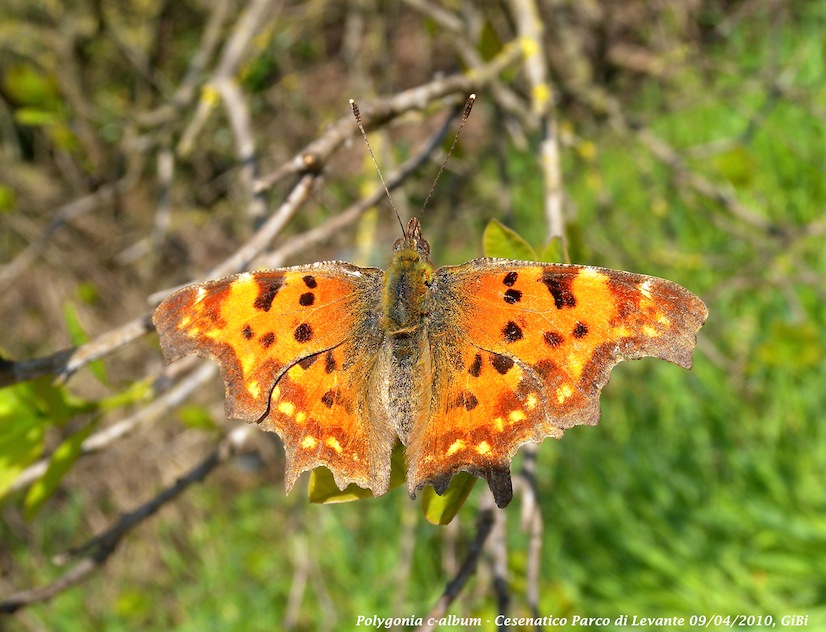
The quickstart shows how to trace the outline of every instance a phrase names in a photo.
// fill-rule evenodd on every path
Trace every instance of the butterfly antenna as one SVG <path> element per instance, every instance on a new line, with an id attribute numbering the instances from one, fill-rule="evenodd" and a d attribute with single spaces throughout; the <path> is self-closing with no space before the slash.
<path id="1" fill-rule="evenodd" d="M 362 135 L 370 156 L 381 181 L 387 195 L 390 204 L 398 220 L 402 230 L 402 234 L 406 236 L 405 228 L 394 203 L 388 187 L 380 169 L 367 137 L 365 129 L 362 122 L 359 109 L 354 99 L 349 100 L 351 108 L 359 129 Z"/>
<path id="2" fill-rule="evenodd" d="M 465 104 L 461 120 L 449 150 L 434 180 L 430 190 L 422 206 L 420 213 L 423 213 L 435 190 L 436 186 L 457 143 L 461 131 L 470 115 L 474 103 L 476 98 L 476 94 L 472 92 L 469 96 Z"/>

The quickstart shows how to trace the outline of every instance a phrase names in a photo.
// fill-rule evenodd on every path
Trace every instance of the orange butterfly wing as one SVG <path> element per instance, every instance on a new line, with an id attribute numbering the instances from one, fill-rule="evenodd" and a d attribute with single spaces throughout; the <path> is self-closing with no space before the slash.
<path id="1" fill-rule="evenodd" d="M 478 259 L 459 266 L 443 267 L 435 273 L 429 333 L 434 367 L 431 413 L 427 422 L 415 429 L 408 447 L 408 485 L 412 492 L 430 483 L 441 492 L 459 469 L 486 478 L 499 506 L 506 506 L 511 498 L 510 460 L 522 444 L 562 435 L 564 429 L 580 424 L 596 424 L 600 415 L 598 398 L 616 362 L 653 355 L 689 369 L 696 336 L 708 313 L 704 304 L 689 291 L 667 280 L 620 271 L 576 265 L 546 265 L 521 261 Z"/>
<path id="2" fill-rule="evenodd" d="M 287 456 L 286 484 L 288 492 L 301 472 L 320 465 L 330 468 L 340 488 L 352 482 L 380 494 L 386 491 L 390 465 L 390 453 L 395 439 L 368 422 L 365 390 L 362 386 L 373 364 L 383 335 L 378 327 L 384 271 L 338 262 L 326 262 L 313 265 L 242 274 L 183 288 L 162 301 L 153 318 L 167 363 L 191 353 L 213 358 L 219 365 L 226 388 L 226 416 L 259 424 L 280 434 Z"/>

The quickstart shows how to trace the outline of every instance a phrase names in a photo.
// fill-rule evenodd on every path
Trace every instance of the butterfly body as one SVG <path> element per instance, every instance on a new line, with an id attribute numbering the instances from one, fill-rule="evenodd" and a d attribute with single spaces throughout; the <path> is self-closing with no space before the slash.
<path id="1" fill-rule="evenodd" d="M 387 272 L 336 261 L 244 274 L 183 288 L 162 302 L 153 318 L 168 362 L 191 352 L 210 357 L 220 364 L 227 391 L 227 416 L 257 423 L 281 435 L 287 458 L 286 487 L 290 489 L 301 472 L 319 466 L 328 467 L 340 489 L 352 482 L 381 496 L 389 487 L 391 450 L 398 439 L 405 446 L 409 494 L 431 484 L 441 494 L 455 473 L 463 470 L 486 479 L 499 507 L 511 500 L 510 460 L 522 444 L 562 436 L 564 429 L 579 424 L 595 424 L 599 417 L 599 394 L 616 362 L 652 355 L 689 368 L 697 332 L 708 314 L 704 304 L 693 294 L 671 281 L 603 268 L 499 259 L 481 259 L 433 270 L 417 218 L 412 220 L 396 246 Z"/>
<path id="2" fill-rule="evenodd" d="M 428 337 L 427 318 L 430 307 L 430 286 L 432 281 L 433 267 L 429 260 L 429 246 L 418 231 L 395 242 L 393 258 L 385 274 L 381 326 L 384 336 L 382 354 L 373 369 L 378 383 L 374 393 L 385 417 L 403 444 L 407 445 L 411 430 L 418 421 L 426 415 L 430 404 L 430 394 L 427 388 L 432 370 Z"/>

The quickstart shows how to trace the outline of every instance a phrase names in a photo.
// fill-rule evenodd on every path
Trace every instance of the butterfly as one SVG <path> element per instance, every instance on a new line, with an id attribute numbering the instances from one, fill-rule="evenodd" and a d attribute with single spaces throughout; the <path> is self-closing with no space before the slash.
<path id="1" fill-rule="evenodd" d="M 167 363 L 192 353 L 214 359 L 220 367 L 226 388 L 226 417 L 255 423 L 280 435 L 286 454 L 285 482 L 288 493 L 302 472 L 321 466 L 328 468 L 340 490 L 353 483 L 379 496 L 389 489 L 392 451 L 398 440 L 404 445 L 409 496 L 429 485 L 440 495 L 461 470 L 485 479 L 499 507 L 506 507 L 513 497 L 510 462 L 522 444 L 560 437 L 570 426 L 598 423 L 600 392 L 617 362 L 651 355 L 690 369 L 697 333 L 709 314 L 702 300 L 669 280 L 599 267 L 486 258 L 434 269 L 418 218 L 412 218 L 395 246 L 387 271 L 333 261 L 246 273 L 185 287 L 166 298 L 155 311 L 153 319 Z"/>

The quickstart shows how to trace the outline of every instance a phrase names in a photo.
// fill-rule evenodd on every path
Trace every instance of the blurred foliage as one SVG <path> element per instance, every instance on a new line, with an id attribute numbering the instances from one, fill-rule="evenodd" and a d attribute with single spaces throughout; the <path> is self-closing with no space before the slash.
<path id="1" fill-rule="evenodd" d="M 557 2 L 541 6 L 556 97 L 570 260 L 671 278 L 704 297 L 711 311 L 691 373 L 655 360 L 621 364 L 603 394 L 601 425 L 568 431 L 562 442 L 546 441 L 539 450 L 536 475 L 544 524 L 538 611 L 544 616 L 772 615 L 780 630 L 783 615 L 808 614 L 810 630 L 826 627 L 826 492 L 826 389 L 826 254 L 824 232 L 826 141 L 826 4 L 769 1 L 653 3 Z M 169 1 L 42 3 L 8 0 L 0 11 L 0 262 L 12 261 L 50 227 L 60 207 L 117 180 L 124 185 L 116 200 L 70 219 L 0 298 L 4 358 L 35 358 L 82 342 L 146 311 L 149 294 L 196 277 L 236 249 L 255 227 L 245 213 L 232 129 L 216 102 L 188 152 L 179 145 L 210 92 L 203 69 L 191 98 L 175 93 L 201 52 L 208 70 L 219 56 L 206 37 L 212 18 L 224 43 L 246 2 Z M 260 464 L 239 458 L 132 534 L 98 575 L 56 598 L 1 622 L 12 629 L 351 630 L 358 615 L 424 616 L 441 593 L 471 539 L 480 483 L 449 528 L 433 527 L 401 487 L 382 498 L 339 504 L 308 504 L 303 491 L 282 494 L 283 460 L 264 437 Z M 0 594 L 53 581 L 65 568 L 48 561 L 99 532 L 195 464 L 225 428 L 218 381 L 175 414 L 96 455 L 78 459 L 79 447 L 93 429 L 124 417 L 150 396 L 160 357 L 154 345 L 133 345 L 73 377 L 68 386 L 37 379 L 0 390 L 0 493 L 43 454 L 51 456 L 46 474 L 27 490 L 9 495 L 0 515 Z M 275 169 L 347 110 L 347 98 L 391 94 L 465 67 L 452 34 L 438 18 L 397 3 L 285 3 L 269 15 L 238 78 L 249 100 L 262 174 Z M 457 263 L 481 253 L 562 259 L 560 244 L 547 241 L 537 131 L 503 108 L 492 93 L 483 93 L 422 221 L 438 264 Z M 375 173 L 356 142 L 330 165 L 316 201 L 291 222 L 290 235 L 314 226 L 376 184 Z M 363 223 L 357 249 L 354 228 L 293 262 L 359 257 L 385 261 L 398 228 L 385 210 Z M 511 35 L 510 4 L 443 5 L 475 26 L 471 52 L 490 59 Z M 529 539 L 519 524 L 519 495 L 505 513 L 511 614 L 525 617 Z M 439 120 L 413 115 L 373 134 L 384 171 L 410 155 Z M 485 560 L 450 612 L 493 620 L 497 612 L 490 566 Z M 421 207 L 436 168 L 420 170 L 394 198 L 403 212 Z M 169 188 L 159 182 L 158 153 L 172 147 L 176 174 Z M 642 132 L 653 134 L 678 152 L 679 166 L 653 151 Z M 529 91 L 515 69 L 502 79 L 517 96 Z M 617 124 L 599 95 L 615 98 L 628 125 Z M 458 503 L 433 497 L 437 523 Z M 172 203 L 168 225 L 158 207 L 166 196 Z M 339 492 L 314 476 L 316 492 Z M 269 193 L 269 209 L 281 202 L 279 190 Z"/>

